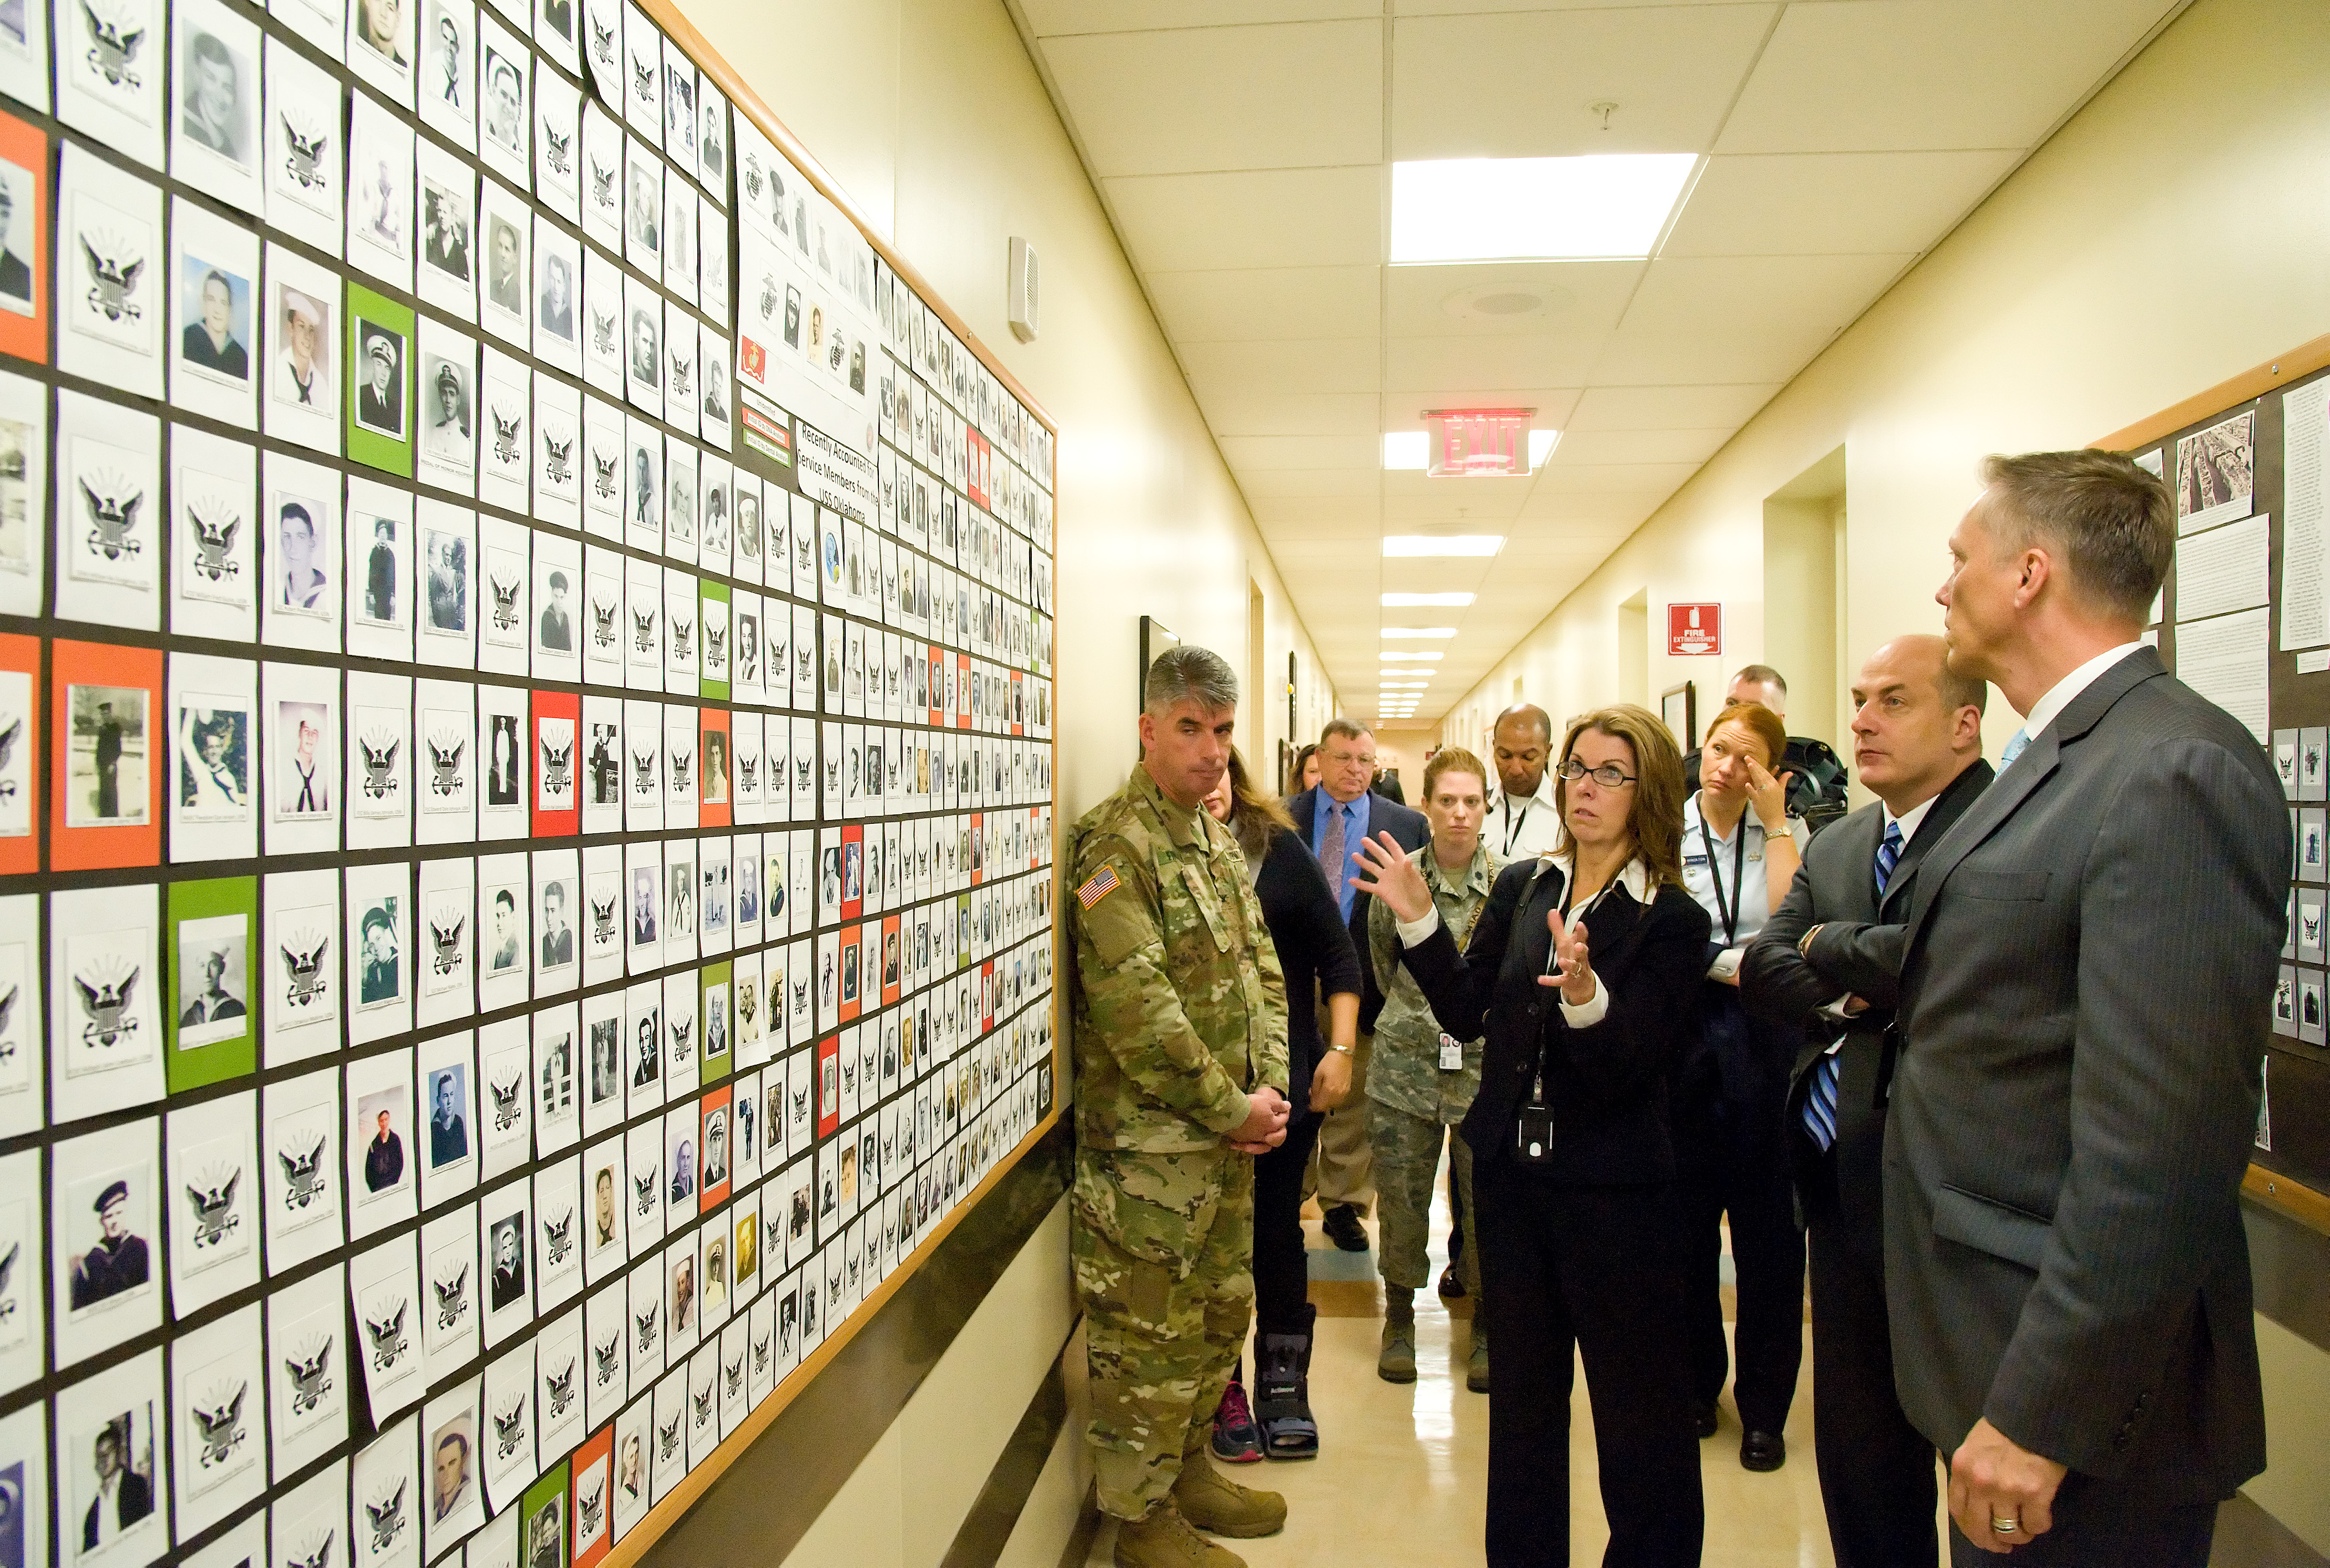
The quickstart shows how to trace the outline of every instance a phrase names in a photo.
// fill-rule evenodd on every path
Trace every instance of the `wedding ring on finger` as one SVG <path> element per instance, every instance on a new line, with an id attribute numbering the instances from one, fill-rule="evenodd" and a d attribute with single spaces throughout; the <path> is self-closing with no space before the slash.
<path id="1" fill-rule="evenodd" d="M 2022 1525 L 2018 1516 L 1994 1516 L 1989 1522 L 1994 1532 L 2000 1535 L 2011 1535 L 2020 1532 Z"/>

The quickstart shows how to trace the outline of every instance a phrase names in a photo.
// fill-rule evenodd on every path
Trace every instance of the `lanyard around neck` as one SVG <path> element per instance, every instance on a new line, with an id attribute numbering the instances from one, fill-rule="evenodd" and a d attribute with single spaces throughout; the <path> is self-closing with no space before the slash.
<path id="1" fill-rule="evenodd" d="M 1700 826 L 1700 836 L 1707 853 L 1709 874 L 1724 926 L 1724 946 L 1728 948 L 1736 944 L 1737 926 L 1744 900 L 1744 850 L 1748 825 L 1745 812 L 1736 828 L 1735 858 L 1731 900 L 1727 902 L 1713 840 L 1708 826 L 1702 806 Z"/>

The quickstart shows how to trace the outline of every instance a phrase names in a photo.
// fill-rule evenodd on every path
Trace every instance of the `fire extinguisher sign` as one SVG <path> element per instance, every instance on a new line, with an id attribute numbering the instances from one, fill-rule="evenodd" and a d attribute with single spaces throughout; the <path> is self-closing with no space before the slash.
<path id="1" fill-rule="evenodd" d="M 1722 650 L 1722 605 L 1711 603 L 1672 603 L 1668 606 L 1668 651 L 1671 656 L 1719 655 Z"/>

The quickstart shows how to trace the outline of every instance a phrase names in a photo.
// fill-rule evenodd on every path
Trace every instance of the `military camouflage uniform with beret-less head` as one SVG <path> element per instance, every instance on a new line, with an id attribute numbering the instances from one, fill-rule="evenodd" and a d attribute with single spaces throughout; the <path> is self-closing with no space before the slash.
<path id="1" fill-rule="evenodd" d="M 1103 1513 L 1141 1519 L 1173 1488 L 1185 1452 L 1201 1449 L 1247 1331 L 1252 1308 L 1252 1157 L 1229 1148 L 1225 1138 L 1248 1119 L 1250 1091 L 1288 1086 L 1286 1004 L 1283 975 L 1235 838 L 1202 810 L 1176 805 L 1138 765 L 1125 786 L 1078 821 L 1071 843 L 1075 971 L 1073 1030 L 1078 1137 L 1072 1248 L 1076 1287 L 1086 1316 L 1096 1489 Z"/>

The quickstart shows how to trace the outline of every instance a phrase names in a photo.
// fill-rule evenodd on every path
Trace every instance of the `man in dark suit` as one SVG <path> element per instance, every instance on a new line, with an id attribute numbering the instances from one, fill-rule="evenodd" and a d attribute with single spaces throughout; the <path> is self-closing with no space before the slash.
<path id="1" fill-rule="evenodd" d="M 1743 1000 L 1751 1012 L 1804 1031 L 1791 1078 L 1787 1118 L 1798 1197 L 1809 1231 L 1815 1452 L 1829 1531 L 1838 1568 L 1880 1568 L 1936 1562 L 1934 1446 L 1903 1414 L 1895 1388 L 1884 1289 L 1881 1160 L 1886 1081 L 1890 1074 L 1899 942 L 1922 860 L 1994 777 L 1980 753 L 1984 684 L 1949 672 L 1942 638 L 1912 635 L 1873 652 L 1852 688 L 1856 768 L 1879 798 L 1812 840 L 1782 908 L 1769 919 L 1740 965 Z"/>
<path id="2" fill-rule="evenodd" d="M 1899 1006 L 1904 1044 L 1892 1084 L 1886 1137 L 1886 1279 L 1898 1387 L 1909 1419 L 1951 1459 L 1950 1502 L 1959 1564 L 2010 1550 L 2018 1563 L 2201 1567 L 2208 1561 L 2217 1504 L 2264 1467 L 2264 1422 L 2240 1189 L 2259 1104 L 2260 1063 L 2284 931 L 2291 836 L 2279 784 L 2255 736 L 2171 675 L 2140 635 L 2174 553 L 2174 515 L 2165 486 L 2125 457 L 2088 450 L 1989 459 L 1986 491 L 1951 534 L 1952 571 L 1941 589 L 1953 671 L 1990 681 L 2026 719 L 1993 785 L 1924 859 L 1905 939 Z"/>
<path id="3" fill-rule="evenodd" d="M 125 1433 L 121 1422 L 109 1422 L 99 1431 L 92 1442 L 92 1463 L 99 1479 L 99 1493 L 85 1512 L 82 1535 L 84 1553 L 116 1539 L 118 1534 L 149 1516 L 153 1511 L 152 1484 L 147 1477 L 128 1468 Z"/>
<path id="4" fill-rule="evenodd" d="M 1314 1097 L 1334 1104 L 1319 1131 L 1317 1190 L 1326 1233 L 1342 1251 L 1365 1252 L 1368 1244 L 1361 1220 L 1373 1194 L 1364 1089 L 1374 1023 L 1384 1004 L 1367 956 L 1369 896 L 1354 889 L 1351 857 L 1370 835 L 1388 832 L 1411 855 L 1429 841 L 1429 822 L 1424 815 L 1371 791 L 1378 760 L 1373 734 L 1355 721 L 1339 717 L 1326 724 L 1319 750 L 1321 783 L 1291 798 L 1285 804 L 1300 835 L 1326 874 L 1359 951 L 1362 997 L 1355 1056 L 1330 1052 L 1312 1087 Z M 1338 1058 L 1348 1063 L 1348 1089 L 1339 1097 L 1335 1094 Z M 1328 1035 L 1327 1020 L 1321 1016 L 1321 1033 Z"/>

